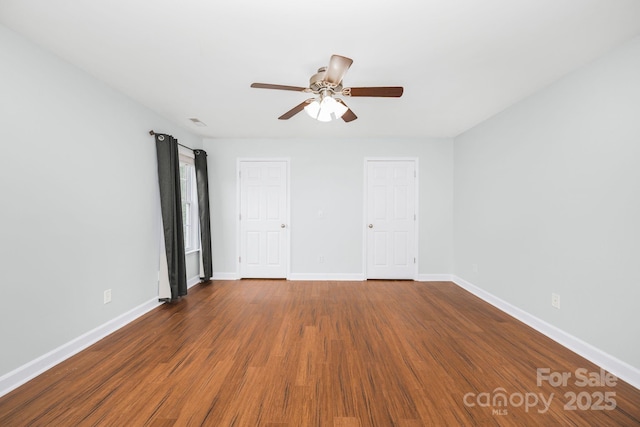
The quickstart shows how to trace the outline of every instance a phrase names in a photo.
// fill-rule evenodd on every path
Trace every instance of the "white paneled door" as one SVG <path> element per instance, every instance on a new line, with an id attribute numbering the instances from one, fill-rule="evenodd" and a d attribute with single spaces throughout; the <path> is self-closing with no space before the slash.
<path id="1" fill-rule="evenodd" d="M 415 248 L 416 244 L 416 162 L 412 160 L 387 161 L 383 160 L 366 160 L 366 222 L 365 226 L 366 240 L 366 276 L 370 279 L 414 279 L 416 272 Z"/>
<path id="2" fill-rule="evenodd" d="M 287 219 L 287 161 L 240 161 L 239 173 L 240 187 L 240 245 L 239 270 L 241 278 L 286 278 L 287 273 L 288 241 L 286 237 L 288 228 Z"/>

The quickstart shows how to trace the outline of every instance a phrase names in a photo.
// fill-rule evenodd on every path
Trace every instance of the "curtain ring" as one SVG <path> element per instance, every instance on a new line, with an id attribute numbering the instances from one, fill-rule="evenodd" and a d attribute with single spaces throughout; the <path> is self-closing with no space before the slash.
<path id="1" fill-rule="evenodd" d="M 161 142 L 162 141 L 164 140 L 164 136 L 163 135 L 159 135 L 158 138 Z"/>

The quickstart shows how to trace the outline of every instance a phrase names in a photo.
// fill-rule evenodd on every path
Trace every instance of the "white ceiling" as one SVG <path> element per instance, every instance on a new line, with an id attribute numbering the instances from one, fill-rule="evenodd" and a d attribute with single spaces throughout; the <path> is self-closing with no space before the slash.
<path id="1" fill-rule="evenodd" d="M 198 0 L 0 0 L 0 22 L 180 125 L 206 137 L 268 138 L 327 137 L 451 137 L 459 134 L 640 33 L 640 0 L 366 0 L 238 0 L 232 1 Z M 403 98 L 348 98 L 344 99 L 359 118 L 353 122 L 318 123 L 302 113 L 285 122 L 276 118 L 309 97 L 303 93 L 249 88 L 252 81 L 307 87 L 309 77 L 326 64 L 333 53 L 353 58 L 354 62 L 344 80 L 344 86 L 405 86 Z M 209 126 L 197 128 L 189 120 L 195 116 Z"/>

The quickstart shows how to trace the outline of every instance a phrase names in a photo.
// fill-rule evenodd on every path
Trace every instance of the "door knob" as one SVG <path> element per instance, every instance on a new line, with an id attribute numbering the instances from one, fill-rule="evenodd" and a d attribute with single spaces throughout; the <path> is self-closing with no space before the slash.
<path id="1" fill-rule="evenodd" d="M 368 227 L 369 228 L 373 228 L 373 224 L 369 224 Z"/>
<path id="2" fill-rule="evenodd" d="M 281 228 L 285 228 L 285 224 L 281 224 L 280 228 L 281 226 Z"/>

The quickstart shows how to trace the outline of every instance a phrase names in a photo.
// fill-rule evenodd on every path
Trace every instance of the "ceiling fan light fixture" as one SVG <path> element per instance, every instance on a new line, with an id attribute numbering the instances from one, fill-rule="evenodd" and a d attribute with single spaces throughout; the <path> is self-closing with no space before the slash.
<path id="1" fill-rule="evenodd" d="M 330 108 L 326 108 L 327 105 L 325 101 L 328 98 L 324 97 L 321 102 L 317 99 L 316 99 L 303 108 L 311 118 L 323 122 L 329 122 L 333 119 Z"/>
<path id="2" fill-rule="evenodd" d="M 348 109 L 344 104 L 337 102 L 332 96 L 328 95 L 319 100 L 317 99 L 311 102 L 306 106 L 304 108 L 308 115 L 314 119 L 323 122 L 327 122 L 342 117 Z"/>
<path id="3" fill-rule="evenodd" d="M 342 117 L 346 112 L 349 109 L 343 105 L 330 96 L 331 97 L 325 97 L 320 108 L 328 110 L 331 115 L 335 116 L 336 119 Z"/>
<path id="4" fill-rule="evenodd" d="M 320 104 L 318 100 L 314 100 L 306 105 L 304 108 L 305 112 L 312 118 L 317 119 L 320 112 Z"/>
<path id="5" fill-rule="evenodd" d="M 329 122 L 333 120 L 334 118 L 329 110 L 321 107 L 319 113 L 316 119 L 317 120 L 323 122 Z"/>

